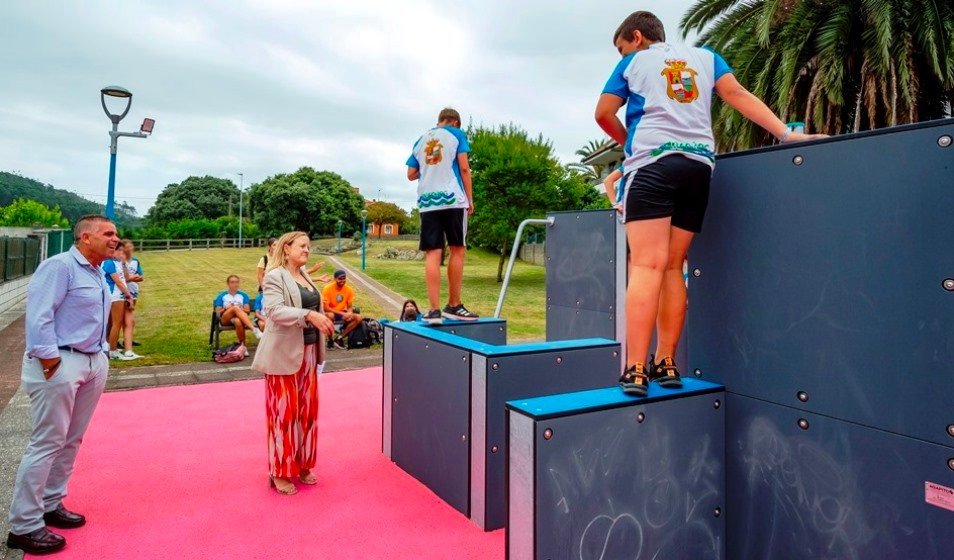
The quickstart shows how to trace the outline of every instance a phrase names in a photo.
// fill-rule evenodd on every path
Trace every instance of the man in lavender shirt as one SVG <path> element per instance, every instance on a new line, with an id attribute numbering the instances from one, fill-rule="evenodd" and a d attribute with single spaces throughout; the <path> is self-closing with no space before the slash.
<path id="1" fill-rule="evenodd" d="M 106 324 L 111 302 L 100 264 L 113 255 L 119 241 L 115 226 L 107 217 L 93 215 L 80 218 L 74 229 L 74 245 L 70 250 L 41 262 L 28 285 L 26 317 L 26 345 L 21 374 L 22 386 L 31 399 L 32 433 L 17 474 L 9 516 L 10 526 L 7 542 L 9 548 L 37 554 L 54 552 L 64 548 L 66 540 L 46 527 L 71 528 L 83 526 L 85 518 L 66 509 L 63 504 L 78 449 L 106 382 L 109 362 L 107 355 Z"/>

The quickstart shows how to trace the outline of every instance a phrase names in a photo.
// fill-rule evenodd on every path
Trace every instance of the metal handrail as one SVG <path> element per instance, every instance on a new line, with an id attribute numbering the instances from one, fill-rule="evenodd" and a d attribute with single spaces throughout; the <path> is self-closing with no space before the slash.
<path id="1" fill-rule="evenodd" d="M 500 318 L 501 313 L 504 300 L 518 252 L 524 229 L 527 225 L 545 225 L 549 227 L 554 224 L 554 217 L 549 217 L 545 219 L 527 219 L 521 222 L 518 228 L 513 245 L 509 262 L 504 278 L 503 283 L 494 314 L 494 318 Z"/>

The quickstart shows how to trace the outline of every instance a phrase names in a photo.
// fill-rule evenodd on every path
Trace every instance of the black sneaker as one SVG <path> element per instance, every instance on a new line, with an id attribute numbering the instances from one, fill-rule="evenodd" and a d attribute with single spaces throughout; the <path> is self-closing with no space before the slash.
<path id="1" fill-rule="evenodd" d="M 437 309 L 432 309 L 422 316 L 422 320 L 427 323 L 434 325 L 442 324 L 443 320 L 441 311 Z"/>
<path id="2" fill-rule="evenodd" d="M 620 377 L 619 384 L 623 392 L 629 395 L 641 397 L 647 397 L 650 379 L 649 373 L 643 365 L 637 364 L 642 369 L 642 373 L 637 373 L 637 366 L 631 366 L 625 370 Z"/>
<path id="3" fill-rule="evenodd" d="M 332 342 L 333 348 L 341 350 L 347 349 L 346 341 L 343 336 L 335 336 Z"/>
<path id="4" fill-rule="evenodd" d="M 453 307 L 448 304 L 443 310 L 443 316 L 446 318 L 469 321 L 478 320 L 479 315 L 468 310 L 461 304 Z"/>
<path id="5" fill-rule="evenodd" d="M 654 355 L 651 355 L 651 369 L 649 373 L 650 379 L 657 382 L 661 387 L 670 388 L 679 388 L 683 387 L 680 375 L 672 358 L 668 356 L 664 357 L 660 363 L 656 364 Z"/>

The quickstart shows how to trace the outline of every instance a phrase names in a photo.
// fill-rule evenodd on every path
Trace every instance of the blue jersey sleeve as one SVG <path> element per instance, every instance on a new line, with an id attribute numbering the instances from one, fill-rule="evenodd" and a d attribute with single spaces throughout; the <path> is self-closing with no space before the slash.
<path id="1" fill-rule="evenodd" d="M 140 276 L 143 276 L 143 270 L 140 262 L 137 259 L 137 267 L 136 274 Z"/>
<path id="2" fill-rule="evenodd" d="M 457 154 L 465 153 L 469 153 L 470 151 L 469 143 L 466 134 L 460 129 L 456 127 L 451 127 L 449 126 L 445 128 L 453 134 L 458 141 Z"/>
<path id="3" fill-rule="evenodd" d="M 219 307 L 223 307 L 224 303 L 224 295 L 228 292 L 226 291 L 222 291 L 224 292 L 220 292 L 214 299 L 213 302 L 213 306 L 217 308 Z"/>
<path id="4" fill-rule="evenodd" d="M 628 99 L 630 90 L 628 82 L 625 76 L 625 72 L 634 58 L 635 53 L 626 56 L 620 61 L 612 73 L 605 85 L 602 93 L 614 95 L 624 100 Z"/>
<path id="5" fill-rule="evenodd" d="M 238 294 L 240 295 L 242 299 L 243 305 L 249 305 L 250 303 L 250 298 L 247 293 L 243 291 L 239 291 Z"/>
<path id="6" fill-rule="evenodd" d="M 733 70 L 719 53 L 708 47 L 702 47 L 706 50 L 712 53 L 714 60 L 714 81 L 718 81 L 724 75 L 733 73 Z"/>
<path id="7" fill-rule="evenodd" d="M 254 301 L 252 305 L 252 311 L 262 311 L 262 306 L 263 294 L 258 294 Z"/>
<path id="8" fill-rule="evenodd" d="M 414 154 L 415 153 L 420 142 L 422 138 L 419 138 L 414 144 L 412 148 L 412 152 L 407 161 L 406 160 L 406 165 L 411 168 L 420 169 L 420 164 L 418 160 Z"/>
<path id="9" fill-rule="evenodd" d="M 102 263 L 102 269 L 105 275 L 108 276 L 117 272 L 114 260 L 108 259 Z"/>

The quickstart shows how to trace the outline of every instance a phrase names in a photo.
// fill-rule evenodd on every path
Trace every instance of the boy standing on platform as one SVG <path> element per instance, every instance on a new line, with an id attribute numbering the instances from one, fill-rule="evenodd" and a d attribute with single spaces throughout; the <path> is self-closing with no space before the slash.
<path id="1" fill-rule="evenodd" d="M 713 91 L 740 113 L 786 143 L 823 137 L 792 132 L 765 104 L 741 86 L 722 57 L 710 50 L 666 43 L 663 23 L 651 12 L 641 11 L 629 15 L 616 30 L 612 40 L 622 59 L 611 75 L 596 106 L 595 117 L 600 127 L 624 148 L 623 210 L 627 239 L 631 254 L 626 300 L 627 361 L 619 382 L 625 393 L 647 395 L 649 380 L 657 380 L 664 387 L 682 386 L 673 358 L 684 326 L 687 299 L 682 267 L 694 234 L 700 232 L 708 201 L 710 180 L 715 161 L 715 149 L 711 121 L 711 103 Z M 647 369 L 645 364 L 653 329 L 658 324 L 658 343 Z M 622 105 L 627 105 L 625 127 L 616 115 Z"/>
<path id="2" fill-rule="evenodd" d="M 474 211 L 470 170 L 468 159 L 469 143 L 461 128 L 460 114 L 455 109 L 445 108 L 440 112 L 437 125 L 418 139 L 407 162 L 407 180 L 418 180 L 418 206 L 421 218 L 420 250 L 425 252 L 425 276 L 430 310 L 422 316 L 424 321 L 435 324 L 442 322 L 443 317 L 461 320 L 476 320 L 479 316 L 465 308 L 461 300 L 461 292 L 466 243 L 467 219 Z M 449 291 L 449 300 L 442 313 L 440 306 L 440 268 L 445 240 L 451 252 L 447 268 Z"/>

